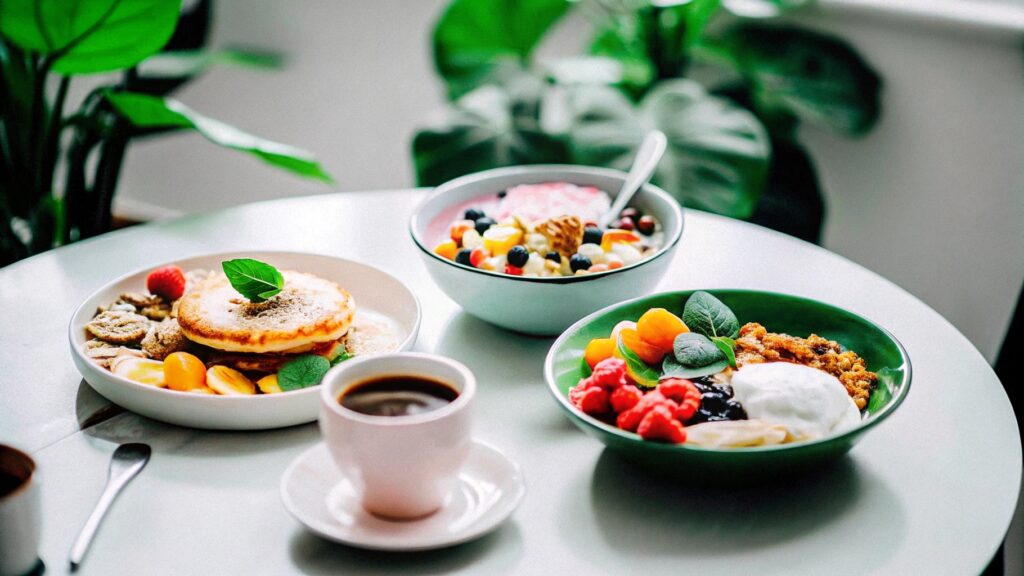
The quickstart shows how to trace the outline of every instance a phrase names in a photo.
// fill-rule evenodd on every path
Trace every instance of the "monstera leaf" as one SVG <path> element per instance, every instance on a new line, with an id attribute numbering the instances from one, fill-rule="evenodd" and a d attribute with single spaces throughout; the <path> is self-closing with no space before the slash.
<path id="1" fill-rule="evenodd" d="M 502 62 L 526 65 L 534 48 L 550 27 L 566 13 L 570 6 L 568 0 L 453 0 L 438 22 L 433 33 L 433 51 L 436 68 L 447 84 L 450 98 L 454 99 L 487 82 L 491 67 Z"/>
<path id="2" fill-rule="evenodd" d="M 709 95 L 697 82 L 686 80 L 660 82 L 635 108 L 619 90 L 603 86 L 580 86 L 572 92 L 569 106 L 571 113 L 569 139 L 574 161 L 581 164 L 601 165 L 627 169 L 644 134 L 653 127 L 663 131 L 668 138 L 668 149 L 655 174 L 655 181 L 687 206 L 739 218 L 747 218 L 752 214 L 763 186 L 770 153 L 769 139 L 762 125 L 752 114 L 727 100 Z"/>
<path id="3" fill-rule="evenodd" d="M 176 0 L 4 0 L 0 4 L 0 33 L 20 48 L 52 58 L 53 70 L 65 74 L 98 73 L 128 68 L 160 50 L 170 38 L 177 23 L 181 2 Z"/>
<path id="4" fill-rule="evenodd" d="M 834 38 L 798 28 L 749 23 L 730 28 L 720 36 L 706 41 L 712 52 L 720 56 L 716 61 L 730 65 L 744 78 L 758 113 L 764 117 L 791 115 L 801 120 L 823 125 L 845 133 L 862 134 L 871 129 L 879 118 L 881 81 L 876 73 L 847 43 Z"/>
<path id="5" fill-rule="evenodd" d="M 472 172 L 498 167 L 519 164 L 567 162 L 567 151 L 564 143 L 558 135 L 545 132 L 540 126 L 539 111 L 543 87 L 538 84 L 532 88 L 524 85 L 510 86 L 488 84 L 480 87 L 462 97 L 445 109 L 439 119 L 416 134 L 413 141 L 413 154 L 418 184 L 426 186 L 437 185 L 456 177 Z"/>

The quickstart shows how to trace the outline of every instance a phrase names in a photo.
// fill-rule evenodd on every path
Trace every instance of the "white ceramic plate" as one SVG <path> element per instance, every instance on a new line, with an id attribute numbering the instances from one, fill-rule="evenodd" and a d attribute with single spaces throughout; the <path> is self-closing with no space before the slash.
<path id="1" fill-rule="evenodd" d="M 319 408 L 319 386 L 279 394 L 244 396 L 221 396 L 192 394 L 143 385 L 115 375 L 90 361 L 82 352 L 82 345 L 88 337 L 84 327 L 94 315 L 97 307 L 115 301 L 122 292 L 145 290 L 145 278 L 152 269 L 174 263 L 185 270 L 196 269 L 220 270 L 222 261 L 237 258 L 254 258 L 284 269 L 307 272 L 339 283 L 353 296 L 357 307 L 356 315 L 365 314 L 390 323 L 397 333 L 400 352 L 413 347 L 418 332 L 421 314 L 419 303 L 411 291 L 394 277 L 372 266 L 336 257 L 305 253 L 263 251 L 225 253 L 178 259 L 172 262 L 158 263 L 114 280 L 88 297 L 73 314 L 69 327 L 69 340 L 74 363 L 87 382 L 98 392 L 113 402 L 139 414 L 169 423 L 190 427 L 225 430 L 261 430 L 300 424 L 316 420 Z"/>
<path id="2" fill-rule="evenodd" d="M 519 467 L 498 449 L 476 440 L 459 476 L 457 488 L 441 510 L 423 519 L 408 521 L 389 521 L 374 516 L 363 509 L 351 484 L 337 469 L 325 444 L 320 443 L 303 453 L 291 464 L 282 477 L 281 494 L 285 506 L 292 515 L 314 533 L 329 540 L 362 548 L 381 550 L 410 551 L 425 550 L 453 546 L 485 535 L 501 524 L 515 509 L 525 495 L 525 483 Z"/>

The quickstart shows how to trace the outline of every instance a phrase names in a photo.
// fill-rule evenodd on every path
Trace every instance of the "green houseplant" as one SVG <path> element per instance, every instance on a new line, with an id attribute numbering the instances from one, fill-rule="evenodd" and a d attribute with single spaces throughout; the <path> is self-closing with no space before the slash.
<path id="1" fill-rule="evenodd" d="M 657 127 L 669 136 L 669 149 L 653 180 L 686 205 L 734 217 L 752 219 L 812 241 L 819 240 L 825 208 L 812 161 L 798 139 L 797 128 L 803 121 L 855 136 L 868 132 L 879 117 L 881 80 L 851 47 L 835 38 L 774 21 L 773 17 L 807 3 L 800 0 L 522 0 L 452 0 L 435 25 L 433 36 L 434 64 L 446 87 L 449 104 L 433 123 L 417 131 L 413 141 L 413 158 L 420 185 L 435 185 L 464 173 L 512 164 L 569 162 L 625 168 L 645 131 Z M 574 9 L 583 12 L 593 33 L 585 56 L 537 62 L 533 51 L 555 25 Z"/>
<path id="2" fill-rule="evenodd" d="M 246 152 L 268 163 L 307 178 L 332 181 L 311 154 L 297 148 L 261 139 L 201 114 L 165 95 L 213 63 L 232 62 L 255 66 L 274 65 L 274 56 L 238 51 L 203 52 L 210 12 L 210 0 L 202 0 L 182 14 L 180 0 L 0 0 L 0 266 L 61 244 L 103 233 L 111 226 L 111 205 L 127 147 L 131 140 L 171 131 L 192 130 L 218 145 Z M 73 108 L 68 101 L 70 84 L 78 76 L 102 74 L 102 81 Z"/>

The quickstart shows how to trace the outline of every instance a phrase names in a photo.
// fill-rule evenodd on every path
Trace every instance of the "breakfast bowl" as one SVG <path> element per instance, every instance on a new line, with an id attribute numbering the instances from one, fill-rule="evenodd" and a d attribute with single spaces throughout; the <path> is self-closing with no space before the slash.
<path id="1" fill-rule="evenodd" d="M 871 321 L 841 308 L 803 297 L 754 290 L 712 290 L 707 292 L 681 291 L 661 293 L 616 304 L 589 315 L 571 326 L 554 342 L 546 358 L 544 372 L 550 393 L 575 425 L 625 459 L 651 471 L 694 483 L 749 484 L 817 469 L 843 456 L 869 431 L 891 415 L 905 399 L 911 384 L 911 362 L 901 344 L 887 331 Z M 845 362 L 857 354 L 865 367 L 878 376 L 872 387 L 849 392 L 853 420 L 815 437 L 782 440 L 783 431 L 774 441 L 740 442 L 728 446 L 690 441 L 708 437 L 709 424 L 719 425 L 727 422 L 710 422 L 704 405 L 708 402 L 709 377 L 675 364 L 679 372 L 669 374 L 676 352 L 668 352 L 663 371 L 653 367 L 653 390 L 660 391 L 671 375 L 694 380 L 687 385 L 701 382 L 698 410 L 683 427 L 685 439 L 675 443 L 642 438 L 643 424 L 633 432 L 619 427 L 629 419 L 615 414 L 610 419 L 597 412 L 586 413 L 571 390 L 590 381 L 593 349 L 590 344 L 618 331 L 618 344 L 644 331 L 631 324 L 656 310 L 659 315 L 693 319 L 683 307 L 696 293 L 726 306 L 743 327 L 739 329 L 734 350 L 740 370 L 725 369 L 732 378 L 727 394 L 744 401 L 743 408 L 763 410 L 764 403 L 745 405 L 750 392 L 741 399 L 738 378 L 748 368 L 742 362 L 754 349 L 755 359 L 750 361 L 757 371 L 779 366 L 819 373 L 817 369 L 780 360 L 756 359 L 757 350 L 766 340 L 756 340 L 759 328 L 748 328 L 754 321 L 771 332 L 768 337 L 784 343 L 789 335 L 808 338 L 816 352 Z M 630 366 L 628 374 L 642 373 L 651 366 L 640 360 L 640 364 Z M 624 355 L 616 353 L 623 363 L 639 362 L 628 350 Z M 734 419 L 751 424 L 762 422 L 744 414 Z M 689 337 L 700 330 L 689 322 Z M 862 396 L 860 405 L 853 401 L 854 392 Z M 831 351 L 817 335 L 830 342 Z M 721 384 L 714 384 L 713 390 L 725 389 Z M 785 426 L 774 426 L 773 430 L 788 430 Z M 840 395 L 845 397 L 843 385 L 839 384 Z M 727 410 L 736 408 L 730 401 Z"/>
<path id="2" fill-rule="evenodd" d="M 321 279 L 328 285 L 338 285 L 351 305 L 348 331 L 343 337 L 342 352 L 335 355 L 332 362 L 345 361 L 355 333 L 359 333 L 364 345 L 376 331 L 381 352 L 409 350 L 416 341 L 421 315 L 419 302 L 409 289 L 393 276 L 366 264 L 331 256 L 306 253 L 263 251 L 213 254 L 179 259 L 132 272 L 110 282 L 89 296 L 71 316 L 68 333 L 72 359 L 87 383 L 107 399 L 129 410 L 157 420 L 189 427 L 223 430 L 255 430 L 276 428 L 316 421 L 319 408 L 319 385 L 308 383 L 285 392 L 280 386 L 271 394 L 249 382 L 250 393 L 222 395 L 203 389 L 188 391 L 173 389 L 161 381 L 145 383 L 146 378 L 130 379 L 97 361 L 86 343 L 99 340 L 85 327 L 104 309 L 121 300 L 126 293 L 148 295 L 147 286 L 154 271 L 176 266 L 185 271 L 196 270 L 220 271 L 223 262 L 238 259 L 253 259 L 280 269 L 289 280 L 293 271 L 302 271 L 296 277 Z M 129 362 L 159 362 L 146 358 L 136 342 L 124 353 Z M 252 355 L 226 353 L 221 355 L 224 365 L 231 359 L 275 360 Z M 173 310 L 180 315 L 183 301 L 192 295 L 192 287 L 177 302 Z M 199 344 L 189 341 L 185 351 L 201 355 Z M 373 353 L 372 346 L 364 346 L 360 352 Z M 220 362 L 204 361 L 211 370 Z M 288 358 L 313 354 L 306 352 Z M 215 367 L 227 374 L 224 366 Z M 239 371 L 251 368 L 237 366 Z M 276 374 L 272 384 L 278 385 Z"/>
<path id="3" fill-rule="evenodd" d="M 512 188 L 523 186 L 563 185 L 588 191 L 607 193 L 603 200 L 613 200 L 625 180 L 625 173 L 617 170 L 569 165 L 538 165 L 496 169 L 463 176 L 440 186 L 421 203 L 410 219 L 410 235 L 420 251 L 429 273 L 442 290 L 468 313 L 503 328 L 534 335 L 555 335 L 583 316 L 618 301 L 650 292 L 662 278 L 678 247 L 683 230 L 683 212 L 678 202 L 658 187 L 646 183 L 630 201 L 630 208 L 657 222 L 657 232 L 642 239 L 657 238 L 657 246 L 647 246 L 642 258 L 615 264 L 592 267 L 595 272 L 577 271 L 575 259 L 569 269 L 569 254 L 561 256 L 564 275 L 525 275 L 516 267 L 514 276 L 442 255 L 438 242 L 457 248 L 454 243 L 448 243 L 449 223 L 465 218 L 469 208 L 501 198 Z"/>

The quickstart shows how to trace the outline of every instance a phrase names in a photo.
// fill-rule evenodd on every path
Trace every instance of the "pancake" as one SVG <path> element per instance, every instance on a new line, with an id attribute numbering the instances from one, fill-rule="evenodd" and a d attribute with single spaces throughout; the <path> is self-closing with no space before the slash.
<path id="1" fill-rule="evenodd" d="M 185 336 L 191 341 L 222 351 L 245 353 L 295 352 L 314 345 L 338 340 L 346 334 L 353 320 L 355 304 L 351 296 L 336 283 L 308 274 L 292 271 L 282 271 L 285 286 L 280 293 L 262 303 L 252 303 L 236 292 L 222 272 L 212 275 L 182 297 L 178 307 L 178 321 Z"/>

